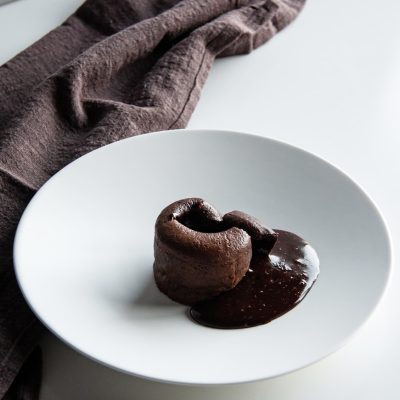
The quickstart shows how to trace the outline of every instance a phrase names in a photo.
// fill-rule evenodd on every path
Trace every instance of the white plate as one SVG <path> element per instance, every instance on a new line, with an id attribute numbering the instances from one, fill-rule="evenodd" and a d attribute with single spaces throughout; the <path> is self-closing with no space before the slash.
<path id="1" fill-rule="evenodd" d="M 200 131 L 172 131 L 150 134 L 121 141 L 93 152 L 70 164 L 46 183 L 29 204 L 18 227 L 14 251 L 17 276 L 27 300 L 40 319 L 63 340 L 83 353 L 113 368 L 150 379 L 189 384 L 214 384 L 243 382 L 276 376 L 303 367 L 335 351 L 355 332 L 371 313 L 385 289 L 390 271 L 391 255 L 388 231 L 377 209 L 367 195 L 349 178 L 333 166 L 311 154 L 289 145 L 265 138 L 230 132 Z M 293 231 L 308 240 L 318 252 L 321 263 L 321 272 L 316 284 L 303 302 L 287 314 L 266 325 L 247 329 L 220 330 L 199 326 L 187 318 L 184 307 L 170 301 L 157 291 L 152 276 L 154 222 L 161 209 L 175 200 L 192 196 L 205 198 L 223 212 L 238 209 L 256 216 L 268 226 Z"/>

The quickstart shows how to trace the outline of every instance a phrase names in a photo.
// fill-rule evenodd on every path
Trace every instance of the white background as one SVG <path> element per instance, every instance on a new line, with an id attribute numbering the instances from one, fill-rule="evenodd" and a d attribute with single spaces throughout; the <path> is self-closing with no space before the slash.
<path id="1" fill-rule="evenodd" d="M 216 62 L 204 89 L 200 102 L 190 122 L 189 128 L 217 128 L 250 132 L 283 140 L 316 153 L 346 171 L 365 188 L 378 204 L 386 218 L 392 233 L 395 256 L 399 248 L 400 230 L 400 160 L 398 156 L 400 149 L 400 2 L 396 0 L 308 0 L 305 9 L 294 23 L 270 42 L 250 55 L 220 60 Z M 238 399 L 320 400 L 353 398 L 396 400 L 400 398 L 400 316 L 398 311 L 400 303 L 400 275 L 396 261 L 388 292 L 373 316 L 345 348 L 313 366 L 280 378 L 251 384 L 205 388 L 199 388 L 155 383 L 124 375 L 101 366 L 74 352 L 52 336 L 44 341 L 45 368 L 41 399 L 45 400 L 158 399 Z M 21 0 L 0 7 L 0 64 L 6 61 L 60 23 L 80 5 L 80 0 Z"/>

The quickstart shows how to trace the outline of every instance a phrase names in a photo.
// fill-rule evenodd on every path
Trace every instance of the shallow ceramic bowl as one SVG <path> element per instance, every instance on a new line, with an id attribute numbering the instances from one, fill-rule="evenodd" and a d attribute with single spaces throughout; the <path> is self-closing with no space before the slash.
<path id="1" fill-rule="evenodd" d="M 19 283 L 30 306 L 49 329 L 80 352 L 113 368 L 150 379 L 189 384 L 216 384 L 246 382 L 275 376 L 306 366 L 337 350 L 366 320 L 377 304 L 386 286 L 390 270 L 391 255 L 388 231 L 376 206 L 360 187 L 341 171 L 316 156 L 287 144 L 264 138 L 240 133 L 213 131 L 171 131 L 150 134 L 121 141 L 93 152 L 70 164 L 46 183 L 35 196 L 25 211 L 18 228 L 15 244 L 15 264 Z M 202 197 L 223 212 L 239 209 L 255 216 L 268 226 L 293 231 L 308 240 L 319 253 L 321 272 L 317 282 L 303 302 L 288 313 L 266 325 L 240 330 L 220 330 L 199 326 L 187 317 L 186 308 L 169 300 L 155 289 L 152 272 L 154 223 L 159 212 L 169 203 L 185 197 Z"/>

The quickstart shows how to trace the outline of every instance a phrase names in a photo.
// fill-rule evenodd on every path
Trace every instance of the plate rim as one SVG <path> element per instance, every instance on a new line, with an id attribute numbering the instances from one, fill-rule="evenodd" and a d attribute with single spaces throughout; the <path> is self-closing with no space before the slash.
<path id="1" fill-rule="evenodd" d="M 53 334 L 64 343 L 82 355 L 97 363 L 119 372 L 147 380 L 164 383 L 188 386 L 210 386 L 240 384 L 272 379 L 297 371 L 312 365 L 330 356 L 342 348 L 353 339 L 373 316 L 385 297 L 393 278 L 394 251 L 392 235 L 387 221 L 379 207 L 364 187 L 341 168 L 323 157 L 296 145 L 267 136 L 247 132 L 221 129 L 196 129 L 179 129 L 155 131 L 125 138 L 97 148 L 79 157 L 66 165 L 47 180 L 34 195 L 24 210 L 18 223 L 13 244 L 13 263 L 16 279 L 23 297 L 31 310 L 41 323 Z M 127 141 L 138 140 L 145 140 L 149 136 L 153 137 L 168 134 L 172 135 L 176 133 L 194 135 L 208 134 L 215 135 L 234 135 L 272 142 L 279 145 L 304 154 L 328 165 L 341 175 L 358 189 L 366 198 L 380 219 L 386 238 L 388 250 L 388 260 L 385 281 L 380 293 L 368 314 L 354 330 L 334 346 L 325 354 L 300 365 L 279 373 L 266 376 L 261 376 L 250 379 L 238 379 L 213 382 L 173 380 L 139 373 L 119 367 L 100 359 L 71 343 L 61 334 L 57 332 L 41 317 L 39 313 L 30 302 L 21 279 L 21 273 L 18 263 L 22 228 L 33 205 L 37 200 L 41 192 L 63 171 L 83 158 L 90 157 L 95 153 L 106 150 L 110 147 L 121 146 Z"/>

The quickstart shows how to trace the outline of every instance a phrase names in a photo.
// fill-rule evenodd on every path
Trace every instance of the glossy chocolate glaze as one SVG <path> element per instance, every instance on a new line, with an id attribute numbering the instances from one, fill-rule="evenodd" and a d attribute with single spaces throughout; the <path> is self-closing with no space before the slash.
<path id="1" fill-rule="evenodd" d="M 198 303 L 190 308 L 190 314 L 194 320 L 203 325 L 218 328 L 244 328 L 267 323 L 289 311 L 301 301 L 311 288 L 319 273 L 319 261 L 315 250 L 300 237 L 290 232 L 279 230 L 273 230 L 278 234 L 278 238 L 269 255 L 260 251 L 254 251 L 249 270 L 236 287 L 213 298 Z"/>

